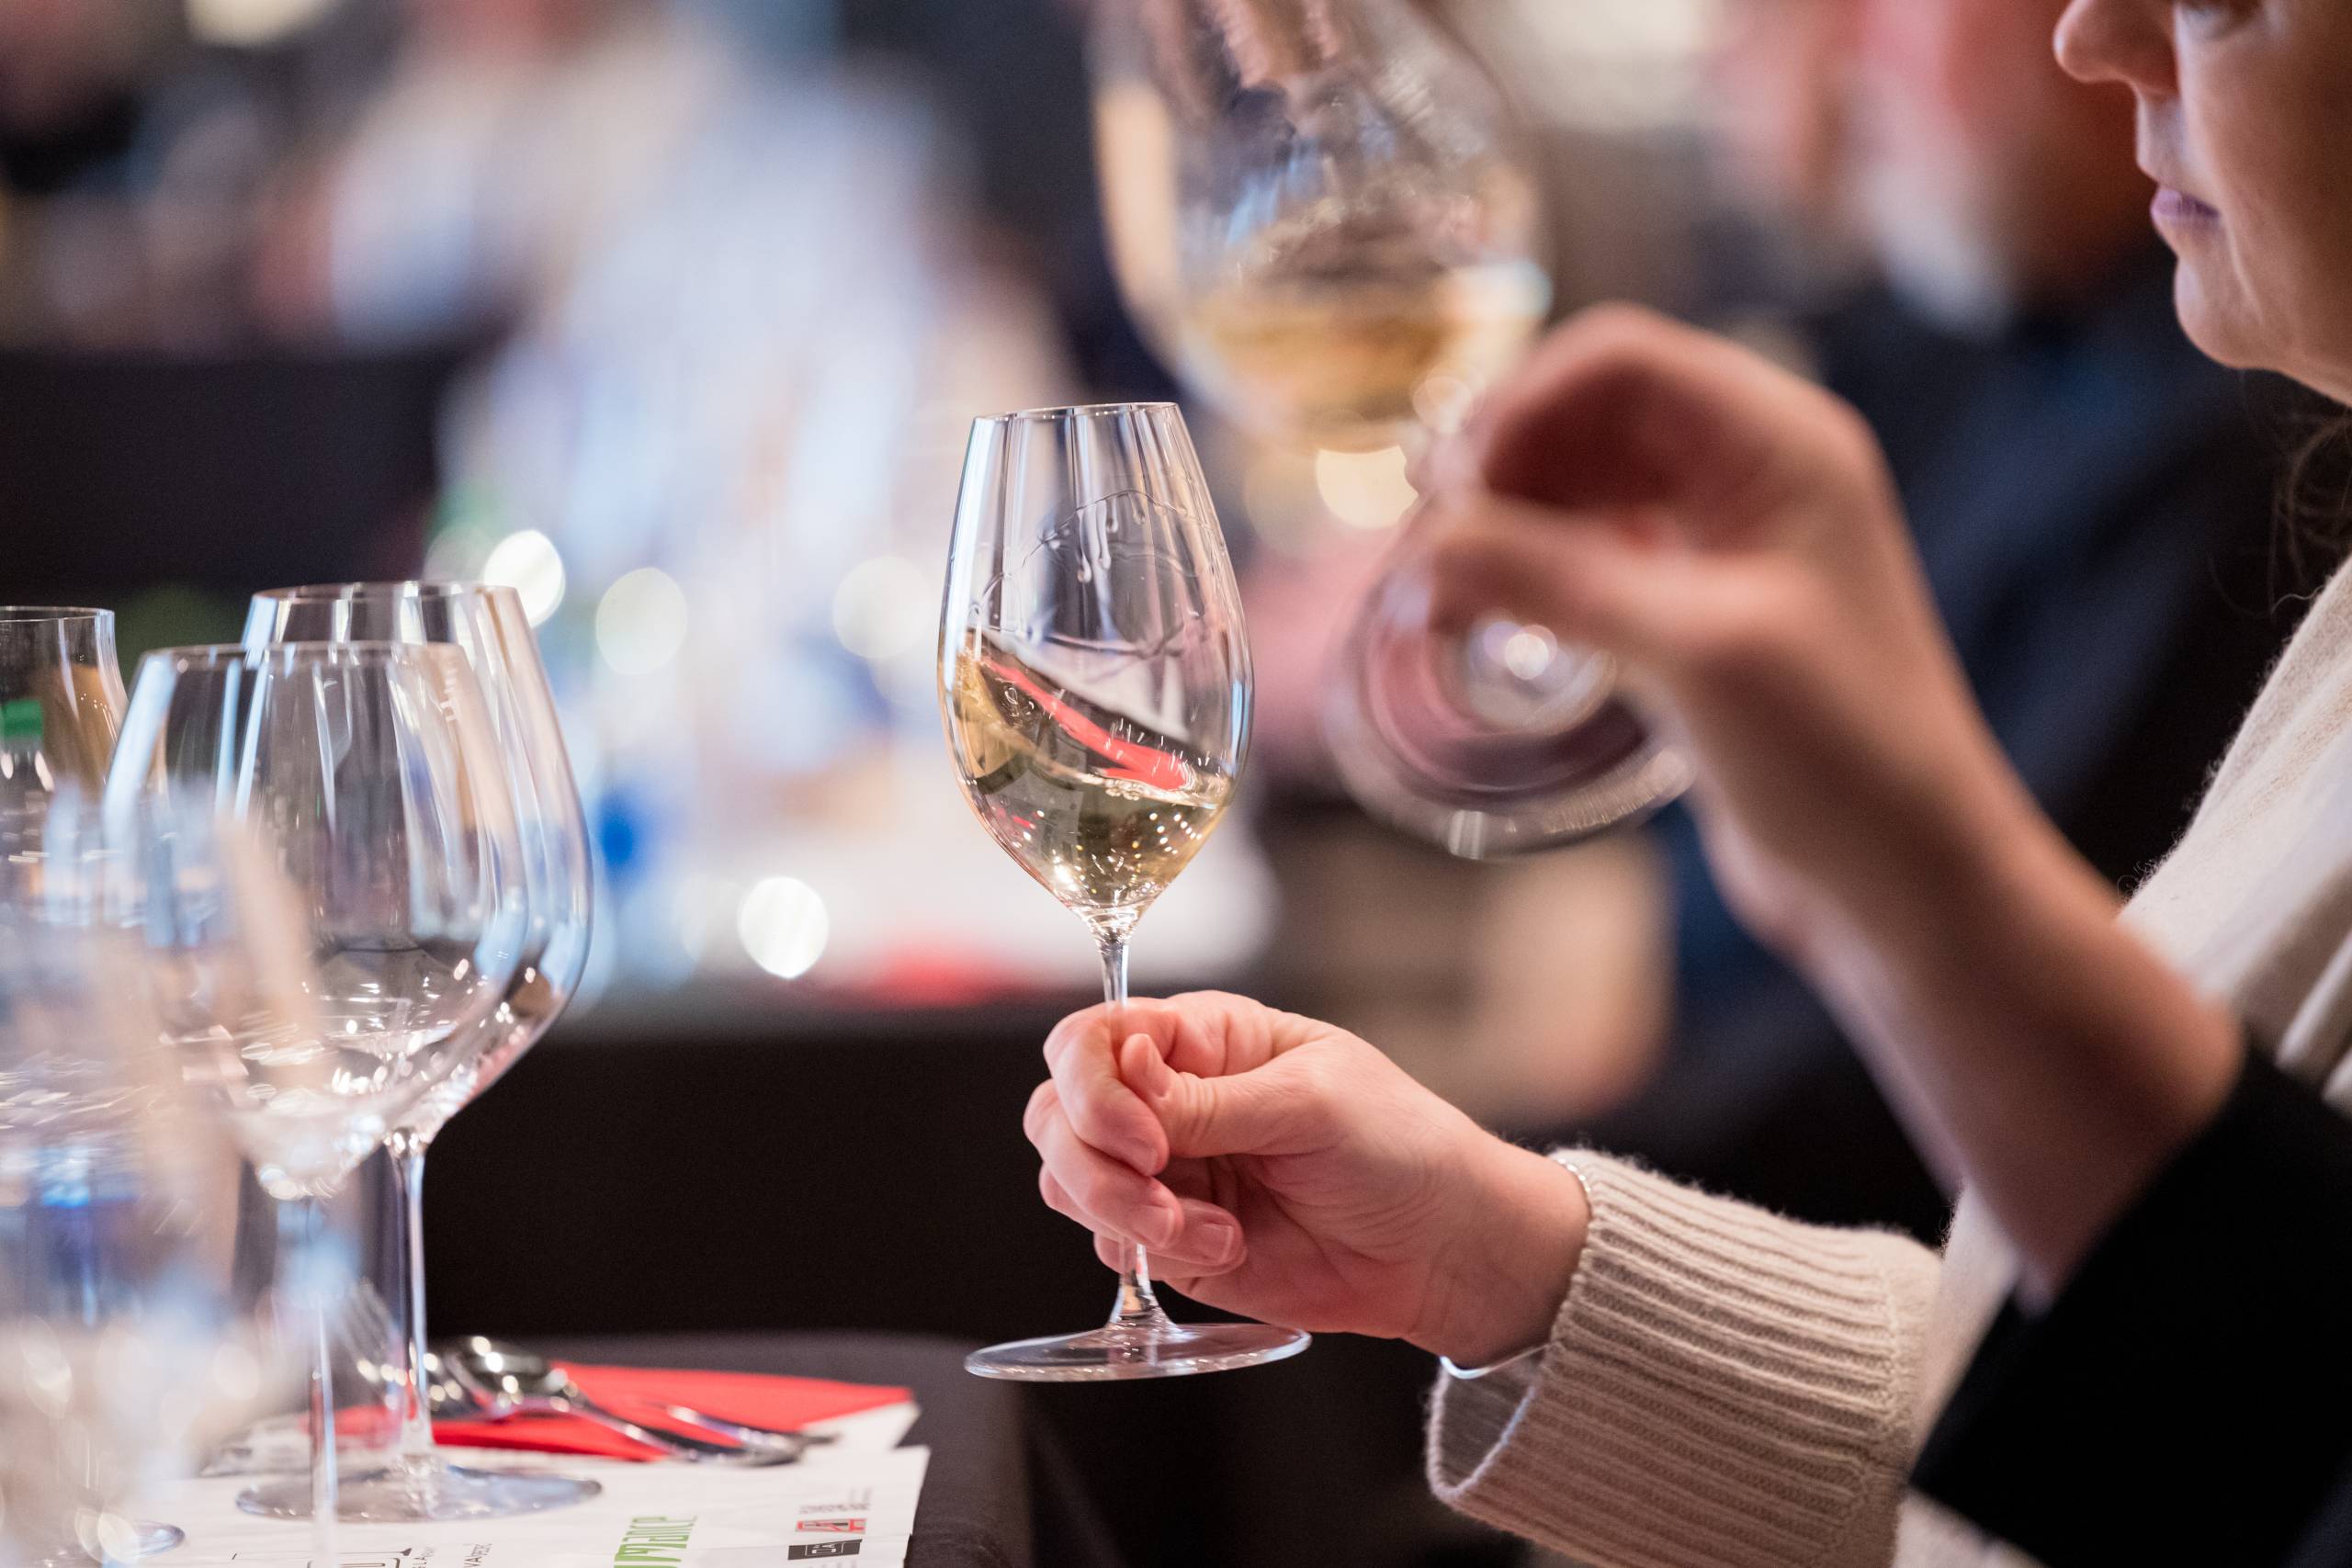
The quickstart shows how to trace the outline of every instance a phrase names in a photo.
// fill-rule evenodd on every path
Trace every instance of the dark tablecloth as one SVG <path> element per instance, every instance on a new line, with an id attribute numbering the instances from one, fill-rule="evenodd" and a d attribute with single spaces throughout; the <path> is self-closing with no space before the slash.
<path id="1" fill-rule="evenodd" d="M 910 1387 L 922 1413 L 907 1441 L 927 1445 L 931 1451 L 908 1568 L 1119 1568 L 1115 1551 L 1048 1433 L 1033 1416 L 1025 1390 L 972 1377 L 962 1370 L 963 1347 L 914 1335 L 842 1334 L 701 1334 L 674 1336 L 569 1337 L 540 1347 L 563 1358 L 594 1363 L 754 1371 Z"/>

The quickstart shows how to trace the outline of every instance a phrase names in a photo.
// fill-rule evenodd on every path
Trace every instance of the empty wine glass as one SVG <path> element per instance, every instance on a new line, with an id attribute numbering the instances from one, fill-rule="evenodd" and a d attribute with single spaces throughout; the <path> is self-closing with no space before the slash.
<path id="1" fill-rule="evenodd" d="M 473 1054 L 519 963 L 526 925 L 524 876 L 508 776 L 478 682 L 456 647 L 356 643 L 166 649 L 142 660 L 106 793 L 107 831 L 138 843 L 153 941 L 178 966 L 165 1018 L 265 1190 L 315 1238 L 324 1235 L 323 1201 L 422 1099 Z M 257 1485 L 240 1499 L 248 1511 L 311 1520 L 328 1537 L 338 1513 L 327 1309 L 341 1281 L 341 1258 L 316 1245 L 300 1252 L 293 1289 L 312 1310 L 311 1477 Z M 283 929 L 303 962 L 246 976 L 220 963 L 244 931 Z"/>
<path id="2" fill-rule="evenodd" d="M 516 807 L 526 917 L 519 964 L 500 1004 L 445 1077 L 396 1122 L 387 1140 L 396 1190 L 394 1218 L 406 1275 L 401 1292 L 401 1455 L 394 1467 L 343 1480 L 343 1517 L 374 1521 L 443 1520 L 507 1516 L 575 1503 L 598 1494 L 598 1483 L 552 1473 L 452 1465 L 435 1450 L 424 1375 L 426 1333 L 422 1195 L 426 1154 L 435 1136 L 456 1112 L 491 1087 L 550 1026 L 579 985 L 590 935 L 592 874 L 584 821 L 536 639 L 515 590 L 481 584 L 391 582 L 324 585 L 274 590 L 254 595 L 244 631 L 244 646 L 258 652 L 286 643 L 371 641 L 446 646 L 461 652 L 482 692 Z"/>
<path id="3" fill-rule="evenodd" d="M 1137 921 L 1204 843 L 1231 797 L 1246 750 L 1252 678 L 1238 595 L 1209 494 L 1179 410 L 1166 403 L 1043 410 L 977 421 L 971 436 L 951 546 L 941 641 L 942 702 L 952 758 L 976 816 L 1008 855 L 1090 927 L 1101 953 L 1106 1001 L 1125 1003 L 1127 943 Z M 1108 1325 L 1091 1332 L 992 1347 L 967 1359 L 977 1374 L 1032 1382 L 1146 1378 L 1237 1368 L 1281 1359 L 1306 1348 L 1306 1335 L 1261 1324 L 1175 1325 L 1157 1303 L 1142 1248 L 1134 1248 Z"/>
<path id="4" fill-rule="evenodd" d="M 17 1568 L 71 1568 L 127 1561 L 179 1541 L 178 1531 L 127 1518 L 123 1506 L 156 1483 L 186 1471 L 207 1438 L 244 1416 L 266 1382 L 250 1325 L 238 1322 L 228 1285 L 237 1159 L 190 1105 L 165 1051 L 153 992 L 141 982 L 142 948 L 110 919 L 117 906 L 96 886 L 106 860 L 51 853 L 40 889 L 15 888 L 0 906 L 0 1559 Z"/>

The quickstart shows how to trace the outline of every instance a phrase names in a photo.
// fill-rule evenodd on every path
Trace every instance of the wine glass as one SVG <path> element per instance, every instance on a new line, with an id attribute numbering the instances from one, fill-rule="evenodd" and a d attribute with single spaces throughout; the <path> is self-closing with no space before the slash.
<path id="1" fill-rule="evenodd" d="M 179 1543 L 179 1531 L 126 1518 L 125 1501 L 188 1467 L 209 1434 L 241 1416 L 263 1389 L 265 1369 L 228 1290 L 236 1159 L 187 1102 L 163 1043 L 152 991 L 141 983 L 142 949 L 109 919 L 113 905 L 96 888 L 104 856 L 51 852 L 40 888 L 17 886 L 0 904 L 0 1558 L 22 1568 L 58 1568 L 120 1562 Z"/>
<path id="2" fill-rule="evenodd" d="M 124 694 L 115 649 L 113 615 L 103 609 L 0 606 L 0 874 L 13 885 L 37 875 L 50 800 L 60 789 L 78 790 L 94 798 L 111 755 L 124 708 Z"/>
<path id="3" fill-rule="evenodd" d="M 142 660 L 106 792 L 108 834 L 136 844 L 147 890 L 150 935 L 177 967 L 166 1021 L 292 1235 L 299 1219 L 313 1245 L 295 1250 L 294 1292 L 311 1311 L 311 1477 L 261 1483 L 239 1499 L 248 1512 L 311 1519 L 326 1555 L 338 1512 L 328 1317 L 345 1262 L 324 1247 L 324 1201 L 422 1098 L 474 1055 L 519 964 L 526 922 L 520 848 L 507 773 L 479 685 L 458 648 L 368 642 L 164 649 Z M 283 930 L 304 962 L 245 976 L 223 965 L 243 931 Z"/>
<path id="4" fill-rule="evenodd" d="M 1615 662 L 1604 654 L 1562 642 L 1547 628 L 1491 612 L 1461 629 L 1435 621 L 1423 531 L 1412 523 L 1342 638 L 1324 713 L 1324 733 L 1340 777 L 1353 795 L 1374 814 L 1469 859 L 1492 858 L 1567 844 L 1637 820 L 1681 795 L 1695 776 L 1688 756 L 1619 688 Z"/>
<path id="5" fill-rule="evenodd" d="M 426 1154 L 435 1135 L 456 1112 L 491 1087 L 548 1030 L 576 989 L 585 963 L 590 931 L 592 873 L 584 820 L 537 644 L 517 592 L 511 588 L 463 583 L 385 582 L 276 589 L 254 596 L 244 633 L 245 647 L 257 652 L 286 643 L 376 641 L 451 647 L 462 653 L 484 695 L 517 812 L 526 919 L 520 961 L 500 1003 L 445 1077 L 394 1122 L 387 1142 L 396 1190 L 395 1216 L 406 1277 L 401 1292 L 401 1454 L 389 1470 L 344 1478 L 342 1513 L 346 1519 L 392 1522 L 503 1517 L 576 1503 L 599 1494 L 600 1483 L 559 1474 L 454 1465 L 435 1450 L 424 1375 L 426 1336 L 422 1192 Z"/>
<path id="6" fill-rule="evenodd" d="M 1187 378 L 1246 425 L 1272 439 L 1330 449 L 1416 448 L 1457 428 L 1484 389 L 1518 358 L 1551 303 L 1538 241 L 1542 208 L 1530 158 L 1500 97 L 1466 54 L 1402 0 L 1104 0 L 1096 6 L 1091 54 L 1104 205 L 1123 293 Z M 1498 614 L 1461 630 L 1431 622 L 1425 543 L 1409 526 L 1343 637 L 1324 724 L 1340 777 L 1369 810 L 1471 857 L 1555 845 L 1627 821 L 1669 800 L 1689 784 L 1688 763 L 1620 694 L 1611 661 Z"/>
<path id="7" fill-rule="evenodd" d="M 1129 404 L 1035 411 L 976 421 L 959 493 L 945 591 L 941 647 L 942 703 L 952 758 L 974 813 L 1002 849 L 1091 930 L 1100 952 L 1106 1001 L 1125 1005 L 1128 941 L 1138 920 L 1205 841 L 1231 797 L 1246 748 L 1252 678 L 1238 596 L 1209 495 L 1181 413 L 1172 404 Z M 1140 1247 L 1122 1272 L 1114 1312 L 1101 1330 L 992 1347 L 967 1359 L 978 1375 L 1028 1381 L 1129 1379 L 1217 1371 L 1280 1359 L 1306 1347 L 1306 1334 L 1259 1324 L 1175 1325 L 1159 1306 Z"/>
<path id="8" fill-rule="evenodd" d="M 125 704 L 111 611 L 86 607 L 0 606 L 0 896 L 38 895 L 48 861 L 44 847 L 53 801 L 62 794 L 81 802 L 94 800 L 111 755 Z M 138 1555 L 153 1555 L 181 1544 L 183 1532 L 166 1524 L 138 1525 Z"/>
<path id="9" fill-rule="evenodd" d="M 1247 426 L 1301 445 L 1353 451 L 1384 447 L 1456 424 L 1488 380 L 1516 357 L 1550 303 L 1550 278 L 1541 262 L 1541 203 L 1519 130 L 1476 64 L 1404 0 L 1097 0 L 1090 40 L 1102 189 L 1115 267 L 1129 305 L 1189 380 Z"/>

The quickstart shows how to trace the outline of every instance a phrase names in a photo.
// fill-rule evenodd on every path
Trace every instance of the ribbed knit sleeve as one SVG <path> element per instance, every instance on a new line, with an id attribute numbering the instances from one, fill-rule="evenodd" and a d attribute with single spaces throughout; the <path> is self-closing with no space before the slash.
<path id="1" fill-rule="evenodd" d="M 1937 1288 L 1938 1256 L 1905 1237 L 1804 1225 L 1675 1184 L 1621 1161 L 1579 1154 L 1576 1162 L 1591 1195 L 1592 1224 L 1573 1282 L 1540 1360 L 1477 1381 L 1441 1380 L 1430 1437 L 1430 1478 L 1442 1499 L 1463 1511 L 1599 1568 L 1887 1568 L 1915 1440 L 1922 1346 Z"/>

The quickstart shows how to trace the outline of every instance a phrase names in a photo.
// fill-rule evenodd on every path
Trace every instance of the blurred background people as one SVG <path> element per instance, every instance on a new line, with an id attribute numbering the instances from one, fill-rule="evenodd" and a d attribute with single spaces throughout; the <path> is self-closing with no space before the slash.
<path id="1" fill-rule="evenodd" d="M 806 975 L 878 997 L 972 997 L 1082 981 L 1089 954 L 1049 900 L 1008 899 L 959 800 L 939 787 L 935 595 L 967 427 L 974 412 L 1068 402 L 1079 389 L 1043 291 L 992 252 L 937 116 L 899 83 L 808 62 L 815 10 L 795 29 L 754 8 L 558 0 L 428 0 L 391 79 L 337 161 L 325 198 L 322 309 L 345 339 L 414 338 L 499 322 L 501 344 L 458 390 L 442 437 L 449 489 L 430 569 L 520 579 L 548 640 L 607 873 L 599 981 L 659 990 L 694 975 Z M 1159 913 L 1141 959 L 1160 975 L 1229 975 L 1255 946 L 1266 895 L 1245 833 L 1235 833 Z"/>

